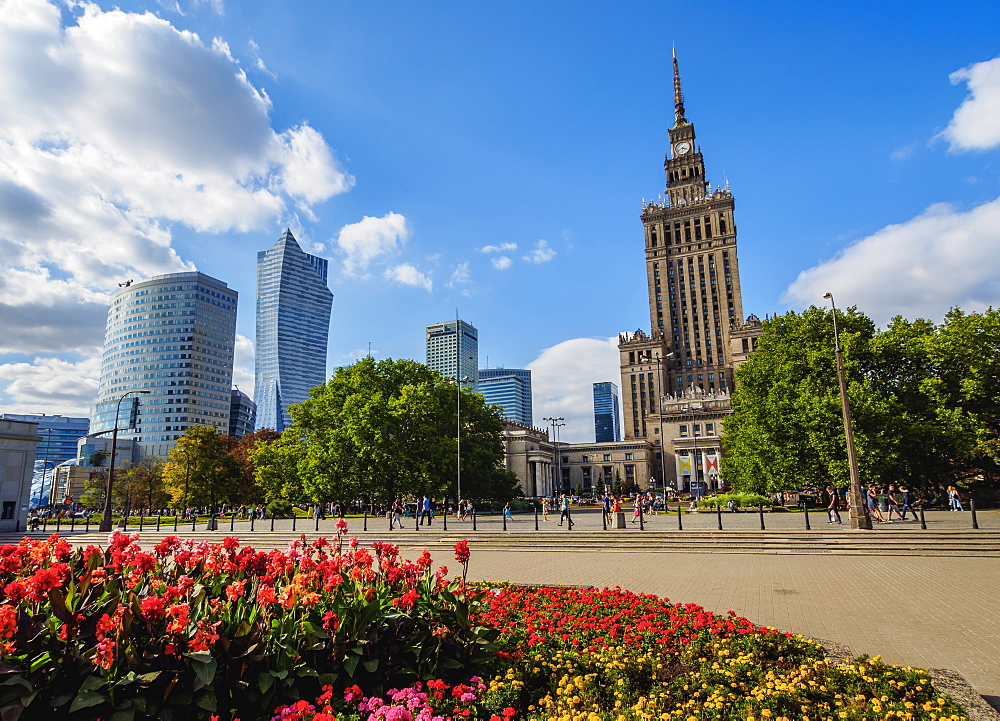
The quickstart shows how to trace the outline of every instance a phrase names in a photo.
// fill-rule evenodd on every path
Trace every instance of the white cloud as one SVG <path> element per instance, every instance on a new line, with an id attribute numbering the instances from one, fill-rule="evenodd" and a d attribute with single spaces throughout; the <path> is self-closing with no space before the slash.
<path id="1" fill-rule="evenodd" d="M 331 150 L 320 133 L 306 125 L 288 130 L 280 136 L 285 153 L 281 175 L 283 188 L 291 195 L 301 199 L 300 208 L 308 211 L 309 205 L 348 191 L 354 184 L 354 178 L 341 170 Z"/>
<path id="2" fill-rule="evenodd" d="M 238 333 L 235 338 L 233 385 L 238 386 L 241 391 L 253 399 L 255 387 L 255 350 L 252 340 Z"/>
<path id="3" fill-rule="evenodd" d="M 402 284 L 423 288 L 428 291 L 432 291 L 432 281 L 429 276 L 418 270 L 411 264 L 406 263 L 387 269 L 384 273 L 384 278 L 398 282 Z"/>
<path id="4" fill-rule="evenodd" d="M 783 301 L 793 306 L 822 305 L 824 292 L 831 292 L 843 307 L 854 305 L 881 324 L 897 314 L 910 318 L 921 317 L 939 321 L 949 308 L 956 305 L 971 311 L 981 311 L 987 307 L 1000 305 L 1000 269 L 996 263 L 1000 253 L 1000 198 L 965 211 L 943 204 L 933 205 L 922 214 L 903 223 L 888 226 L 848 247 L 837 256 L 801 273 L 785 292 Z"/>
<path id="5" fill-rule="evenodd" d="M 559 440 L 571 442 L 593 442 L 595 437 L 593 410 L 593 383 L 608 381 L 620 386 L 618 336 L 610 338 L 580 338 L 564 341 L 543 351 L 538 358 L 526 366 L 532 371 L 533 413 L 536 424 L 544 425 L 541 419 L 545 417 L 564 417 L 566 425 L 561 431 Z"/>
<path id="6" fill-rule="evenodd" d="M 406 218 L 402 215 L 394 212 L 390 212 L 380 218 L 366 216 L 359 222 L 346 225 L 341 229 L 336 242 L 340 248 L 347 255 L 344 265 L 345 271 L 352 274 L 365 271 L 372 262 L 385 256 L 396 255 L 410 235 Z"/>
<path id="7" fill-rule="evenodd" d="M 555 258 L 556 252 L 548 246 L 548 242 L 543 239 L 538 240 L 534 249 L 524 256 L 523 260 L 538 264 L 545 263 Z"/>
<path id="8" fill-rule="evenodd" d="M 461 284 L 467 284 L 471 282 L 470 262 L 464 261 L 454 267 L 448 286 L 451 287 Z"/>
<path id="9" fill-rule="evenodd" d="M 0 364 L 0 379 L 9 381 L 6 391 L 9 401 L 4 404 L 4 411 L 14 413 L 42 413 L 75 416 L 88 416 L 97 393 L 100 360 L 99 356 L 94 356 L 75 363 L 53 357 L 35 357 L 31 363 L 14 363 Z"/>
<path id="10" fill-rule="evenodd" d="M 950 144 L 952 150 L 966 151 L 971 150 L 986 150 L 1000 146 L 1000 57 L 991 60 L 973 64 L 951 74 L 950 79 L 953 84 L 967 83 L 970 94 L 955 112 L 943 134 Z"/>
<path id="11" fill-rule="evenodd" d="M 513 261 L 507 256 L 499 256 L 491 259 L 491 263 L 495 269 L 500 270 L 505 270 L 511 267 Z"/>
<path id="12" fill-rule="evenodd" d="M 492 253 L 513 251 L 517 249 L 517 243 L 511 242 L 508 242 L 496 245 L 488 245 L 480 248 L 480 252 L 485 253 Z"/>

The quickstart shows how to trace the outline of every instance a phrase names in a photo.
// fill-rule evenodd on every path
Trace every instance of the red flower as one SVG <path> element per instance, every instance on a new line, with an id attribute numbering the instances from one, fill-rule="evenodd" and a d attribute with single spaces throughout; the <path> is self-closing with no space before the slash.
<path id="1" fill-rule="evenodd" d="M 392 602 L 393 604 L 403 610 L 408 610 L 414 607 L 419 597 L 419 595 L 416 590 L 410 590 L 401 597 Z"/>
<path id="2" fill-rule="evenodd" d="M 338 519 L 335 525 L 339 534 L 343 534 L 347 533 L 348 529 L 348 522 L 342 518 Z"/>
<path id="3" fill-rule="evenodd" d="M 142 616 L 148 620 L 155 620 L 161 618 L 165 615 L 166 602 L 162 597 L 152 596 L 143 600 L 140 605 Z"/>
<path id="4" fill-rule="evenodd" d="M 469 549 L 467 540 L 458 541 L 454 546 L 456 560 L 464 564 L 469 561 L 471 554 Z"/>

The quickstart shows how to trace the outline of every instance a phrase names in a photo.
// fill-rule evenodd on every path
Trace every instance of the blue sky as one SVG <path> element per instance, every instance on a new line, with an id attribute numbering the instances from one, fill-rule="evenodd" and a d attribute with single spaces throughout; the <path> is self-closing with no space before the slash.
<path id="1" fill-rule="evenodd" d="M 617 379 L 616 333 L 648 327 L 639 202 L 664 190 L 662 162 L 672 117 L 671 45 L 680 58 L 688 118 L 695 123 L 712 185 L 729 181 L 735 196 L 744 310 L 762 315 L 821 302 L 826 290 L 883 322 L 896 313 L 939 319 L 952 304 L 975 309 L 1000 302 L 1000 171 L 1000 8 L 993 2 L 939 3 L 539 3 L 137 2 L 56 5 L 40 0 L 0 0 L 0 261 L 6 266 L 0 282 L 0 410 L 85 414 L 93 399 L 106 296 L 122 280 L 194 266 L 234 286 L 241 294 L 238 384 L 251 389 L 255 258 L 290 225 L 306 250 L 330 257 L 334 303 L 329 362 L 336 367 L 362 354 L 423 359 L 423 326 L 455 314 L 479 327 L 481 363 L 534 369 L 536 416 L 567 416 L 566 440 L 592 440 L 590 383 Z"/>

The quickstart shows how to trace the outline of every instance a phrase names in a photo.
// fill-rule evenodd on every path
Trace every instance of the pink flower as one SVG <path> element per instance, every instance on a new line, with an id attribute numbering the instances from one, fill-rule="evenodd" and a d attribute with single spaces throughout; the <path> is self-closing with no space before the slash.
<path id="1" fill-rule="evenodd" d="M 345 534 L 348 530 L 348 524 L 346 520 L 342 518 L 335 523 L 336 527 L 339 534 Z"/>

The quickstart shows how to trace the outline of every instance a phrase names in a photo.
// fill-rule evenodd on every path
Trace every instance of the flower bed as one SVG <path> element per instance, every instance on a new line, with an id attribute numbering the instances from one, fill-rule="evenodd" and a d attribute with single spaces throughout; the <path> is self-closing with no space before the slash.
<path id="1" fill-rule="evenodd" d="M 288 551 L 257 552 L 228 537 L 219 545 L 168 538 L 145 553 L 134 536 L 114 533 L 107 549 L 73 549 L 60 537 L 0 547 L 0 715 L 5 721 L 58 718 L 115 721 L 143 718 L 306 721 L 377 719 L 615 719 L 964 719 L 962 709 L 935 691 L 924 671 L 886 665 L 877 658 L 841 665 L 828 662 L 816 643 L 727 615 L 616 589 L 527 588 L 505 585 L 470 587 L 463 582 L 470 553 L 464 540 L 455 547 L 464 577 L 449 582 L 445 567 L 434 572 L 426 550 L 415 563 L 400 559 L 397 546 L 375 543 L 371 552 L 346 538 L 343 524 L 334 543 L 296 541 Z"/>

